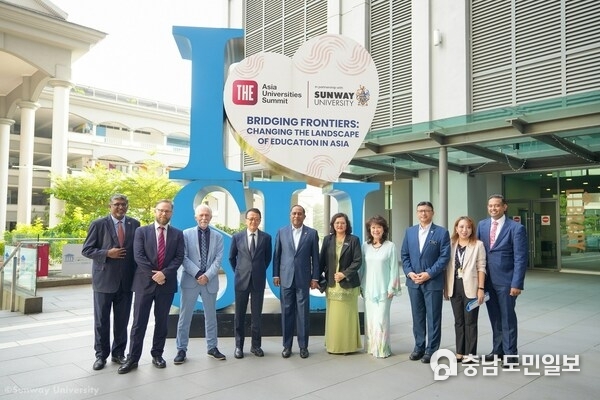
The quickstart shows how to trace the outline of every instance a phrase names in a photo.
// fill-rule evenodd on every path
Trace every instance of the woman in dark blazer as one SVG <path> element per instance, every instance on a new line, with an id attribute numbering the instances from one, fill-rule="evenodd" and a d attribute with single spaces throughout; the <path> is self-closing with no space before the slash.
<path id="1" fill-rule="evenodd" d="M 332 218 L 330 224 L 330 233 L 324 239 L 320 254 L 320 264 L 327 281 L 326 302 L 325 344 L 328 352 L 334 354 L 344 354 L 356 352 L 362 348 L 358 311 L 358 297 L 360 290 L 359 270 L 362 260 L 361 244 L 359 238 L 351 234 L 352 228 L 347 215 L 342 213 L 337 213 Z"/>

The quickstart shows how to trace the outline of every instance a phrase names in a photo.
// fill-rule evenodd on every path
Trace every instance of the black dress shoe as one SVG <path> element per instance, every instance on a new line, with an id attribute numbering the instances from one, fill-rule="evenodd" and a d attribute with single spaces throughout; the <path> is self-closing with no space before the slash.
<path id="1" fill-rule="evenodd" d="M 494 359 L 497 359 L 501 361 L 503 357 L 503 354 L 498 354 L 490 353 L 486 355 L 485 354 L 484 358 L 486 362 L 491 362 L 496 360 Z"/>
<path id="2" fill-rule="evenodd" d="M 419 360 L 424 356 L 424 352 L 413 351 L 410 355 L 409 358 L 410 360 L 415 361 Z"/>
<path id="3" fill-rule="evenodd" d="M 123 364 L 127 361 L 127 358 L 125 356 L 121 355 L 119 356 L 112 356 L 111 359 L 112 362 L 117 363 L 122 365 Z"/>
<path id="4" fill-rule="evenodd" d="M 420 360 L 422 363 L 429 364 L 431 359 L 431 354 L 424 354 Z"/>
<path id="5" fill-rule="evenodd" d="M 510 369 L 517 368 L 519 365 L 519 360 L 518 356 L 507 356 L 503 359 L 503 363 L 502 365 L 503 369 Z"/>
<path id="6" fill-rule="evenodd" d="M 251 350 L 251 353 L 258 357 L 263 357 L 264 355 L 264 354 L 263 350 L 259 347 L 251 347 L 250 352 Z"/>
<path id="7" fill-rule="evenodd" d="M 308 358 L 309 356 L 309 352 L 307 348 L 301 348 L 300 351 L 300 357 L 303 358 Z"/>
<path id="8" fill-rule="evenodd" d="M 288 358 L 290 357 L 292 352 L 291 353 L 291 348 L 284 348 L 281 354 L 283 358 Z"/>
<path id="9" fill-rule="evenodd" d="M 118 368 L 118 374 L 125 374 L 129 373 L 132 370 L 137 368 L 138 366 L 138 362 L 131 359 L 127 359 L 127 361 Z"/>
<path id="10" fill-rule="evenodd" d="M 93 370 L 102 370 L 104 367 L 106 363 L 106 360 L 100 357 L 97 357 L 93 365 Z"/>
<path id="11" fill-rule="evenodd" d="M 242 349 L 238 347 L 236 347 L 234 353 L 234 357 L 238 359 L 244 358 L 244 354 Z"/>
<path id="12" fill-rule="evenodd" d="M 166 368 L 166 361 L 161 357 L 163 356 L 156 356 L 152 358 L 152 364 L 157 368 Z"/>

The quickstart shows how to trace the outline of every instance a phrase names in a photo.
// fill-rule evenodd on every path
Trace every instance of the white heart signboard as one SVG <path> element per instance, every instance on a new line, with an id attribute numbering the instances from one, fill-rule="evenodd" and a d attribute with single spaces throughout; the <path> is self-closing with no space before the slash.
<path id="1" fill-rule="evenodd" d="M 291 59 L 280 54 L 265 52 L 248 57 L 239 63 L 231 71 L 224 87 L 224 106 L 236 139 L 246 153 L 275 172 L 297 180 L 304 180 L 311 185 L 320 186 L 336 181 L 357 151 L 369 129 L 376 110 L 379 87 L 377 70 L 371 57 L 364 47 L 351 39 L 340 35 L 323 35 L 305 42 Z"/>

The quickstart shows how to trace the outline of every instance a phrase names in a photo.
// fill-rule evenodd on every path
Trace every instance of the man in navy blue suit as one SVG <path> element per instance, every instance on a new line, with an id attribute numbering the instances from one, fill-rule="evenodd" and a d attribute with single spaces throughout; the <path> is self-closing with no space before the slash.
<path id="1" fill-rule="evenodd" d="M 517 319 L 515 310 L 516 300 L 523 290 L 525 274 L 528 264 L 528 243 L 526 230 L 522 224 L 507 218 L 505 214 L 508 206 L 503 196 L 498 194 L 489 196 L 487 207 L 490 217 L 479 222 L 477 232 L 478 239 L 482 241 L 486 250 L 487 260 L 487 267 L 485 290 L 490 293 L 490 300 L 486 302 L 493 335 L 493 348 L 491 353 L 485 356 L 487 361 L 492 361 L 497 356 L 501 358 L 505 356 L 506 365 L 518 362 L 517 351 Z"/>
<path id="2" fill-rule="evenodd" d="M 261 347 L 261 319 L 266 281 L 266 272 L 272 257 L 272 242 L 271 235 L 258 229 L 261 219 L 261 212 L 256 208 L 251 208 L 246 211 L 245 217 L 248 228 L 233 235 L 229 255 L 229 261 L 235 273 L 234 283 L 235 287 L 235 350 L 234 354 L 235 358 L 244 358 L 243 350 L 245 335 L 245 319 L 249 297 L 251 301 L 251 353 L 258 357 L 263 357 L 264 353 Z"/>
<path id="3" fill-rule="evenodd" d="M 134 321 L 131 329 L 129 354 L 127 360 L 118 370 L 118 374 L 125 374 L 138 367 L 138 362 L 141 356 L 144 338 L 152 305 L 154 304 L 155 325 L 151 353 L 153 365 L 158 368 L 166 368 L 166 363 L 162 356 L 167 334 L 167 327 L 169 311 L 177 288 L 177 270 L 182 264 L 184 256 L 184 240 L 182 231 L 173 227 L 169 224 L 173 211 L 173 202 L 169 200 L 160 200 L 155 207 L 155 223 L 136 229 L 134 243 L 134 255 L 137 266 L 132 288 L 135 293 L 135 297 L 133 311 Z"/>
<path id="4" fill-rule="evenodd" d="M 114 194 L 110 199 L 110 215 L 97 219 L 91 223 L 82 250 L 82 255 L 93 260 L 92 267 L 92 284 L 94 295 L 94 346 L 96 359 L 93 365 L 93 370 L 100 370 L 104 368 L 108 356 L 112 353 L 112 361 L 121 364 L 125 362 L 125 353 L 127 342 L 127 328 L 131 309 L 132 297 L 131 286 L 136 266 L 133 254 L 134 233 L 141 223 L 137 220 L 126 216 L 128 208 L 128 201 L 127 196 L 120 194 Z M 113 312 L 113 343 L 110 347 L 111 307 Z"/>
<path id="5" fill-rule="evenodd" d="M 441 339 L 441 322 L 443 298 L 444 271 L 450 259 L 450 240 L 448 230 L 432 223 L 434 212 L 432 202 L 424 201 L 417 204 L 417 216 L 420 224 L 407 228 L 401 250 L 401 258 L 411 305 L 413 324 L 413 333 L 415 340 L 415 347 L 409 357 L 412 361 L 420 360 L 424 363 L 429 363 L 433 353 L 438 350 Z"/>
<path id="6" fill-rule="evenodd" d="M 290 358 L 294 331 L 296 329 L 301 358 L 309 357 L 308 345 L 310 309 L 309 305 L 310 295 L 310 289 L 317 289 L 320 272 L 318 234 L 316 230 L 308 227 L 303 224 L 306 215 L 303 207 L 299 205 L 294 205 L 290 213 L 291 225 L 283 227 L 278 231 L 275 242 L 273 277 L 274 285 L 281 288 L 280 298 L 282 313 L 283 350 L 282 358 Z"/>

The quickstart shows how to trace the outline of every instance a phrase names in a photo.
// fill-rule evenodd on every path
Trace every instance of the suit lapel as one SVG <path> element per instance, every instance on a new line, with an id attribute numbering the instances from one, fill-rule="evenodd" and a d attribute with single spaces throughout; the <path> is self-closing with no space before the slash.
<path id="1" fill-rule="evenodd" d="M 106 223 L 108 231 L 113 242 L 113 247 L 119 247 L 119 243 L 112 217 L 109 215 L 106 219 Z"/>

